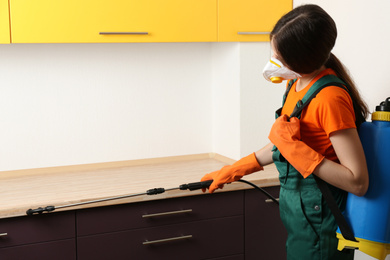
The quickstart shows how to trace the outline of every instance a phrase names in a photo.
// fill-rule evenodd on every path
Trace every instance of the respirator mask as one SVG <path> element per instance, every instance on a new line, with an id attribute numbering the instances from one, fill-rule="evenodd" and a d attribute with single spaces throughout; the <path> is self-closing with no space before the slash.
<path id="1" fill-rule="evenodd" d="M 297 78 L 301 77 L 301 75 L 289 69 L 282 64 L 282 62 L 277 59 L 273 57 L 271 57 L 271 58 L 264 68 L 263 72 L 263 76 L 264 76 L 266 80 L 270 81 L 273 83 L 280 83 L 284 80 L 294 79 Z"/>

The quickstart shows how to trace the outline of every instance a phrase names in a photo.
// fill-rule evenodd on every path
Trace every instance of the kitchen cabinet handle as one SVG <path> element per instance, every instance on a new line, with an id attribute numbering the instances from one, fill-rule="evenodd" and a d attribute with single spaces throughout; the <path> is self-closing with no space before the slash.
<path id="1" fill-rule="evenodd" d="M 266 199 L 265 202 L 268 203 L 272 203 L 275 202 L 271 199 Z M 279 198 L 276 198 L 277 201 L 279 201 Z"/>
<path id="2" fill-rule="evenodd" d="M 179 214 L 188 213 L 192 212 L 192 209 L 187 209 L 185 210 L 174 211 L 168 212 L 157 213 L 151 214 L 147 214 L 141 216 L 144 218 L 156 217 L 163 216 Z"/>
<path id="3" fill-rule="evenodd" d="M 171 242 L 181 240 L 189 239 L 193 237 L 192 235 L 184 235 L 186 236 L 181 236 L 177 237 L 162 239 L 158 240 L 148 241 L 143 242 L 143 245 L 160 244 L 159 243 Z"/>
<path id="4" fill-rule="evenodd" d="M 3 237 L 8 236 L 8 233 L 0 233 L 0 237 Z"/>
<path id="5" fill-rule="evenodd" d="M 100 35 L 148 35 L 148 32 L 99 32 Z"/>
<path id="6" fill-rule="evenodd" d="M 268 35 L 271 33 L 269 32 L 237 32 L 238 35 Z"/>

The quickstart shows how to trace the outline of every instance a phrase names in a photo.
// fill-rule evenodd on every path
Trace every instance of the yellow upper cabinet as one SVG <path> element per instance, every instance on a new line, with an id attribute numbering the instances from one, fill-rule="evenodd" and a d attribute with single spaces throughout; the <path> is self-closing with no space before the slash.
<path id="1" fill-rule="evenodd" d="M 218 0 L 218 41 L 237 41 L 241 42 L 250 41 L 269 41 L 269 33 L 280 17 L 292 9 L 292 0 Z"/>
<path id="2" fill-rule="evenodd" d="M 9 15 L 8 0 L 0 0 L 0 43 L 10 43 L 10 34 L 9 19 Z"/>
<path id="3" fill-rule="evenodd" d="M 184 42 L 217 41 L 217 0 L 33 0 L 10 0 L 12 43 L 51 43 L 118 42 Z"/>

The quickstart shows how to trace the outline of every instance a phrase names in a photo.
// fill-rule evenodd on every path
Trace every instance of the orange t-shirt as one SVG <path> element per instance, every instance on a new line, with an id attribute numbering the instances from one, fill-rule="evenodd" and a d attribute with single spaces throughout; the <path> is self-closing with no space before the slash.
<path id="1" fill-rule="evenodd" d="M 351 128 L 356 128 L 355 121 L 355 116 L 351 97 L 345 89 L 335 86 L 328 86 L 320 91 L 311 101 L 306 108 L 303 109 L 300 121 L 301 136 L 302 140 L 313 149 L 327 158 L 333 161 L 338 161 L 336 154 L 329 138 L 330 134 L 336 131 Z M 321 77 L 329 74 L 336 75 L 332 69 L 325 69 L 302 90 L 296 93 L 296 83 L 294 83 L 290 90 L 287 98 L 282 110 L 282 114 L 290 115 L 299 100 L 301 100 L 313 84 Z"/>

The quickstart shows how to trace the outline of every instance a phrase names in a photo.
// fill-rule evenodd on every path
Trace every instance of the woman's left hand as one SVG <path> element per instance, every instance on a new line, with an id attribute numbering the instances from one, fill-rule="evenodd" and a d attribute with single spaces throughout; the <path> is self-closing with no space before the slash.
<path id="1" fill-rule="evenodd" d="M 271 129 L 269 136 L 269 138 L 274 145 L 279 149 L 283 146 L 285 146 L 294 141 L 298 141 L 301 139 L 300 130 L 300 121 L 297 117 L 289 118 L 286 114 L 279 116 L 274 123 Z"/>
<path id="2" fill-rule="evenodd" d="M 295 117 L 291 118 L 288 122 L 289 117 L 286 115 L 281 115 L 275 122 L 271 129 L 269 136 L 269 138 L 271 141 L 278 149 L 284 158 L 305 178 L 312 174 L 316 167 L 322 162 L 325 157 L 321 154 L 317 152 L 310 147 L 305 143 L 301 141 L 300 128 L 300 120 Z"/>

